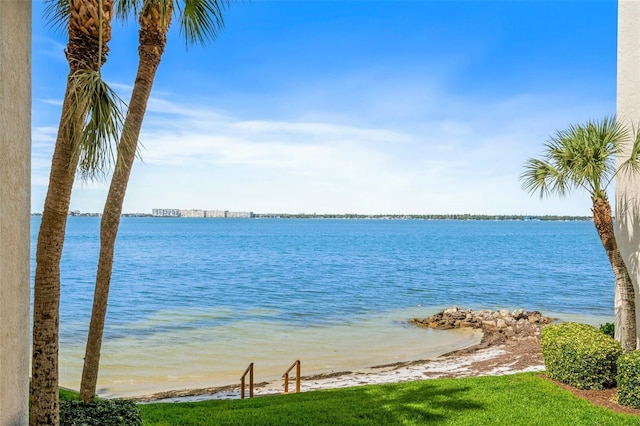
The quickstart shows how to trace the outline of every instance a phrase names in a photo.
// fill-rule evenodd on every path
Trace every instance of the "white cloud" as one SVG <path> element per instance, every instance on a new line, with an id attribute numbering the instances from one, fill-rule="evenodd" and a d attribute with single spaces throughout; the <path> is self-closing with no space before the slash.
<path id="1" fill-rule="evenodd" d="M 520 188 L 519 175 L 526 158 L 539 155 L 546 138 L 556 129 L 594 116 L 587 114 L 603 106 L 567 99 L 564 93 L 518 95 L 502 99 L 473 99 L 431 90 L 414 94 L 412 103 L 418 106 L 424 93 L 429 92 L 428 106 L 403 118 L 401 114 L 389 114 L 390 120 L 377 120 L 394 104 L 384 101 L 368 107 L 360 102 L 343 103 L 341 115 L 333 115 L 326 109 L 310 109 L 296 117 L 269 119 L 255 111 L 243 115 L 199 104 L 154 96 L 150 99 L 141 136 L 143 162 L 135 165 L 124 210 L 147 212 L 153 207 L 212 208 L 266 212 L 450 213 L 537 214 L 545 213 L 590 214 L 588 196 L 581 194 L 562 200 L 541 200 L 526 193 Z M 103 198 L 97 195 L 106 185 L 77 185 L 74 197 L 76 208 L 85 211 L 101 211 Z M 38 129 L 43 143 L 51 143 L 53 128 Z M 44 175 L 37 172 L 37 183 L 42 184 Z M 125 91 L 127 86 L 111 85 Z M 35 169 L 45 171 L 40 163 Z"/>
<path id="2" fill-rule="evenodd" d="M 46 104 L 53 105 L 57 107 L 62 107 L 63 103 L 64 102 L 60 99 L 40 99 L 39 101 L 44 103 Z"/>
<path id="3" fill-rule="evenodd" d="M 423 124 L 409 123 L 406 131 L 394 128 L 347 126 L 344 115 L 339 124 L 328 122 L 246 120 L 201 106 L 187 105 L 155 99 L 153 111 L 161 111 L 161 115 L 148 117 L 151 124 L 143 134 L 145 164 L 137 170 L 153 175 L 156 168 L 163 171 L 163 191 L 166 198 L 176 197 L 181 207 L 231 208 L 230 204 L 254 211 L 383 212 L 428 213 L 432 212 L 513 213 L 525 214 L 560 209 L 575 214 L 589 214 L 588 205 L 579 195 L 565 200 L 541 201 L 522 192 L 519 180 L 522 164 L 527 157 L 536 156 L 554 122 L 576 113 L 565 107 L 544 108 L 544 100 L 525 97 L 477 106 L 465 105 L 455 119 L 447 118 Z"/>

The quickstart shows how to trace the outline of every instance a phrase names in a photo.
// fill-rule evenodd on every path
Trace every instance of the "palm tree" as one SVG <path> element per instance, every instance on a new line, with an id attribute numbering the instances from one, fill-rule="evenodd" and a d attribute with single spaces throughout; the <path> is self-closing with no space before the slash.
<path id="1" fill-rule="evenodd" d="M 619 169 L 615 170 L 615 155 L 622 155 L 622 148 L 629 138 L 628 131 L 616 122 L 614 118 L 604 118 L 601 122 L 590 121 L 583 125 L 571 125 L 568 129 L 557 132 L 546 145 L 546 151 L 543 159 L 529 159 L 521 176 L 524 189 L 531 193 L 539 192 L 541 197 L 555 193 L 562 196 L 575 189 L 584 189 L 591 195 L 594 224 L 614 273 L 615 281 L 615 289 L 621 297 L 622 303 L 616 315 L 617 319 L 616 335 L 622 344 L 624 351 L 636 350 L 635 292 L 633 284 L 616 242 L 610 204 L 606 192 L 616 175 L 621 172 L 637 173 L 640 169 L 640 133 L 636 133 L 630 156 Z"/>
<path id="2" fill-rule="evenodd" d="M 60 263 L 71 193 L 76 171 L 79 166 L 83 176 L 90 178 L 108 166 L 109 141 L 113 141 L 122 119 L 115 94 L 102 80 L 100 70 L 106 59 L 111 32 L 110 20 L 113 14 L 113 0 L 48 0 L 47 11 L 54 24 L 67 24 L 69 41 L 65 52 L 70 67 L 57 137 L 52 160 L 49 184 L 41 221 L 36 250 L 36 267 L 34 285 L 32 375 L 30 425 L 59 425 L 58 377 L 58 356 L 60 281 Z"/>
<path id="3" fill-rule="evenodd" d="M 139 135 L 155 75 L 163 54 L 171 21 L 172 14 L 176 14 L 188 44 L 198 41 L 202 43 L 208 38 L 215 38 L 219 29 L 223 27 L 222 9 L 226 2 L 222 0 L 183 0 L 183 3 L 177 3 L 172 0 L 120 0 L 118 11 L 124 18 L 131 10 L 139 12 L 139 65 L 118 149 L 119 153 L 102 215 L 100 233 L 100 252 L 97 270 L 93 306 L 86 347 L 80 390 L 80 400 L 87 402 L 94 398 L 97 382 L 101 348 L 113 263 L 115 244 L 123 204 L 131 169 L 135 160 Z"/>

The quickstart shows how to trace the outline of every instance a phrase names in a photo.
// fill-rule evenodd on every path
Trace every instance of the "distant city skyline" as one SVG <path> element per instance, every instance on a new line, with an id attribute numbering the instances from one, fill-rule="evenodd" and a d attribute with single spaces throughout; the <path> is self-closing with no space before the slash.
<path id="1" fill-rule="evenodd" d="M 615 114 L 616 1 L 512 2 L 439 1 L 413 2 L 296 2 L 256 1 L 230 4 L 225 14 L 226 27 L 213 44 L 186 49 L 175 20 L 160 67 L 141 134 L 141 160 L 134 166 L 123 212 L 149 212 L 158 205 L 191 206 L 213 210 L 222 205 L 231 211 L 337 214 L 449 214 L 590 215 L 590 196 L 579 192 L 565 199 L 540 199 L 523 191 L 519 179 L 526 158 L 540 156 L 547 138 L 568 125 Z M 42 211 L 68 67 L 63 53 L 67 34 L 47 28 L 43 2 L 34 2 L 32 212 Z M 115 22 L 108 60 L 103 71 L 108 82 L 127 100 L 132 87 L 137 61 L 137 24 L 134 20 L 125 26 Z M 70 209 L 102 213 L 108 181 L 76 183 Z"/>
<path id="2" fill-rule="evenodd" d="M 387 213 L 371 214 L 362 214 L 354 212 L 348 213 L 326 213 L 320 214 L 316 213 L 268 212 L 257 212 L 249 211 L 237 212 L 225 210 L 177 209 L 154 208 L 151 212 L 132 212 L 122 213 L 122 217 L 149 217 L 172 218 L 240 218 L 246 219 L 257 218 L 322 218 L 361 219 L 398 219 L 447 220 L 522 220 L 526 221 L 557 220 L 561 221 L 572 220 L 589 221 L 593 220 L 592 215 L 540 215 L 488 214 L 455 213 L 441 214 L 391 214 Z M 95 212 L 84 212 L 77 210 L 69 210 L 69 216 L 99 217 L 103 213 Z M 31 215 L 40 216 L 42 212 L 35 212 Z"/>

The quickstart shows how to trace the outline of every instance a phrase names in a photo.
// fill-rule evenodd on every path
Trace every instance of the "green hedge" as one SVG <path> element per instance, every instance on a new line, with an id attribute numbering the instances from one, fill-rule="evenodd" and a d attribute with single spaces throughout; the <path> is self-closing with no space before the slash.
<path id="1" fill-rule="evenodd" d="M 134 401 L 128 400 L 104 400 L 96 399 L 89 403 L 84 403 L 77 400 L 60 401 L 60 426 L 135 426 L 142 425 L 142 418 L 139 410 Z"/>
<path id="2" fill-rule="evenodd" d="M 605 324 L 600 324 L 599 329 L 601 332 L 613 338 L 615 337 L 615 327 L 614 323 L 603 323 Z"/>
<path id="3" fill-rule="evenodd" d="M 541 339 L 541 347 L 547 375 L 551 378 L 571 385 L 581 389 L 595 389 L 600 390 L 616 386 L 616 362 L 622 351 L 621 344 L 592 326 L 571 322 L 548 326 L 542 330 Z"/>
<path id="4" fill-rule="evenodd" d="M 618 358 L 617 367 L 618 401 L 621 405 L 630 406 L 636 408 L 640 408 L 640 349 L 623 354 Z"/>

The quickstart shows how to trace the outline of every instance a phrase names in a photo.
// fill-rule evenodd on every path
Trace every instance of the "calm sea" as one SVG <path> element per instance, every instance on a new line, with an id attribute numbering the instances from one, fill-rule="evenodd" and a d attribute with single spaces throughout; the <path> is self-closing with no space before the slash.
<path id="1" fill-rule="evenodd" d="M 595 324 L 611 319 L 613 311 L 613 276 L 592 222 L 249 219 L 123 218 L 117 243 L 100 378 L 100 394 L 107 396 L 139 395 L 155 391 L 189 387 L 203 387 L 235 383 L 250 361 L 265 374 L 256 380 L 278 377 L 297 357 L 303 361 L 303 375 L 429 357 L 475 340 L 471 334 L 416 330 L 403 324 L 409 317 L 430 315 L 439 309 L 455 305 L 467 308 L 525 308 L 564 318 L 578 318 Z M 90 313 L 99 245 L 99 218 L 69 217 L 62 265 L 61 340 L 61 384 L 77 388 Z M 39 217 L 32 218 L 33 269 Z"/>

